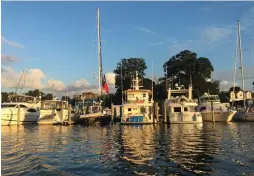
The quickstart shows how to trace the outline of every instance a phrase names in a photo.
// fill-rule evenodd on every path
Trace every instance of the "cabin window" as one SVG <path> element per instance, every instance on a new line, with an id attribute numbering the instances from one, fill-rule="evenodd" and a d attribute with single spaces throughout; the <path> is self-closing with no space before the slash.
<path id="1" fill-rule="evenodd" d="M 141 114 L 142 113 L 146 113 L 146 108 L 142 107 L 140 109 Z"/>
<path id="2" fill-rule="evenodd" d="M 132 109 L 136 111 L 138 109 L 136 108 Z"/>
<path id="3" fill-rule="evenodd" d="M 186 107 L 184 107 L 184 111 L 188 111 L 188 108 Z"/>
<path id="4" fill-rule="evenodd" d="M 133 109 L 129 108 L 128 107 L 128 111 L 131 111 Z"/>
<path id="5" fill-rule="evenodd" d="M 128 97 L 130 98 L 134 98 L 134 94 L 129 94 Z"/>
<path id="6" fill-rule="evenodd" d="M 27 112 L 38 112 L 34 109 L 28 109 Z"/>
<path id="7" fill-rule="evenodd" d="M 146 94 L 143 94 L 143 97 L 146 97 Z"/>
<path id="8" fill-rule="evenodd" d="M 26 108 L 28 106 L 22 105 L 19 106 L 22 108 Z"/>
<path id="9" fill-rule="evenodd" d="M 174 112 L 181 112 L 181 107 L 174 107 Z"/>

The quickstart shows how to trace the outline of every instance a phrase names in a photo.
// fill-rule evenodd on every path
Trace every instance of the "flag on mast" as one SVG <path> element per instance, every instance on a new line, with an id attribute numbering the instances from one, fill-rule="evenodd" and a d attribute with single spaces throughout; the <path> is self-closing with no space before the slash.
<path id="1" fill-rule="evenodd" d="M 103 88 L 106 93 L 109 93 L 109 89 L 107 84 L 105 74 L 104 74 L 102 82 L 103 84 Z"/>

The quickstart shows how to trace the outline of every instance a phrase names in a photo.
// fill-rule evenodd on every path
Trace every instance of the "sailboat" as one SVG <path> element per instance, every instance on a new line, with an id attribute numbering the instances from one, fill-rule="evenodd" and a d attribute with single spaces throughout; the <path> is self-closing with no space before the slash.
<path id="1" fill-rule="evenodd" d="M 234 118 L 235 121 L 254 121 L 254 103 L 250 104 L 247 104 L 246 101 L 246 96 L 244 86 L 244 73 L 243 69 L 242 52 L 241 42 L 240 27 L 240 22 L 238 19 L 238 45 L 240 54 L 241 74 L 242 87 L 243 95 L 243 110 L 239 112 L 237 112 Z M 235 83 L 235 79 L 234 77 L 234 81 Z"/>
<path id="2" fill-rule="evenodd" d="M 81 122 L 82 120 L 90 122 L 103 121 L 109 121 L 110 119 L 110 115 L 103 113 L 103 110 L 101 97 L 105 92 L 108 93 L 108 89 L 106 81 L 105 74 L 103 77 L 102 66 L 102 61 L 101 48 L 100 29 L 100 11 L 98 7 L 97 12 L 97 19 L 98 17 L 97 24 L 97 32 L 98 52 L 98 84 L 99 92 L 98 90 L 99 101 L 96 101 L 96 99 L 83 99 L 83 101 L 81 104 L 82 109 L 81 111 L 80 118 Z"/>
<path id="3" fill-rule="evenodd" d="M 23 89 L 25 86 L 25 72 L 24 70 L 19 81 L 19 83 L 16 89 L 15 94 L 11 95 L 9 95 L 9 101 L 1 104 L 1 124 L 2 126 L 7 125 L 14 125 L 23 124 L 21 125 L 28 124 L 33 124 L 37 123 L 40 114 L 39 110 L 41 105 L 41 97 L 35 97 L 22 94 Z M 17 94 L 18 89 L 20 88 L 20 84 L 22 80 L 23 77 L 24 79 L 23 86 L 22 86 L 20 94 Z"/>

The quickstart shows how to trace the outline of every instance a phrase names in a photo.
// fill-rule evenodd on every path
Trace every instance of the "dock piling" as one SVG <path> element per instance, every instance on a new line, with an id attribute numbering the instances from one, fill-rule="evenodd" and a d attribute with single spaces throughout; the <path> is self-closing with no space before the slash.
<path id="1" fill-rule="evenodd" d="M 114 107 L 112 102 L 111 107 L 111 122 L 115 121 L 114 120 Z"/>
<path id="2" fill-rule="evenodd" d="M 158 102 L 155 103 L 155 108 L 156 118 L 157 124 L 159 121 L 159 115 Z"/>
<path id="3" fill-rule="evenodd" d="M 166 106 L 166 102 L 165 101 L 163 102 L 164 112 L 163 110 L 164 114 L 164 123 L 166 123 L 167 125 L 168 121 L 167 114 L 166 110 L 167 112 Z"/>
<path id="4" fill-rule="evenodd" d="M 20 105 L 18 105 L 17 119 L 17 124 L 19 127 L 20 123 Z"/>
<path id="5" fill-rule="evenodd" d="M 214 124 L 215 122 L 214 113 L 213 102 L 214 101 L 211 101 L 211 105 L 212 115 L 212 120 Z"/>
<path id="6" fill-rule="evenodd" d="M 70 125 L 71 123 L 71 111 L 72 107 L 71 109 L 71 104 L 68 104 L 68 121 Z"/>

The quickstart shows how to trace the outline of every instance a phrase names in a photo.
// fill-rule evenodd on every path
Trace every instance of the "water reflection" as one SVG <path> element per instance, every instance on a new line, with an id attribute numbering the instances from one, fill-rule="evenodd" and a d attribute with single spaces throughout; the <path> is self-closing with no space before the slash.
<path id="1" fill-rule="evenodd" d="M 165 125 L 152 125 L 120 126 L 119 124 L 100 126 L 38 126 L 2 126 L 2 174 L 5 175 L 172 175 L 230 175 L 253 174 L 254 166 L 254 130 L 251 123 L 211 123 L 207 122 L 202 124 L 174 124 L 169 126 Z"/>

